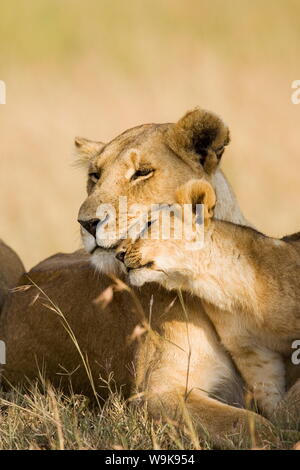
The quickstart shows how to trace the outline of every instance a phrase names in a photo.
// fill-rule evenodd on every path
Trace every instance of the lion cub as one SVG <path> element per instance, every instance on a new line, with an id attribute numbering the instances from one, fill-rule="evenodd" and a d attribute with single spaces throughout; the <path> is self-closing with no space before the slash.
<path id="1" fill-rule="evenodd" d="M 224 345 L 231 354 L 245 381 L 250 388 L 261 411 L 268 417 L 272 415 L 285 390 L 285 373 L 283 357 L 290 355 L 293 341 L 300 338 L 300 251 L 293 243 L 268 237 L 250 228 L 219 220 L 213 218 L 216 195 L 211 185 L 203 180 L 192 180 L 178 189 L 177 200 L 180 205 L 190 204 L 190 212 L 194 212 L 196 204 L 204 203 L 204 242 L 201 249 L 191 250 L 186 238 L 180 239 L 164 239 L 160 236 L 144 238 L 144 234 L 135 240 L 128 239 L 119 247 L 117 257 L 125 263 L 131 284 L 138 285 L 153 281 L 158 282 L 168 289 L 183 289 L 199 296 Z M 196 224 L 196 216 L 192 214 L 194 227 Z M 146 230 L 154 230 L 156 223 Z"/>

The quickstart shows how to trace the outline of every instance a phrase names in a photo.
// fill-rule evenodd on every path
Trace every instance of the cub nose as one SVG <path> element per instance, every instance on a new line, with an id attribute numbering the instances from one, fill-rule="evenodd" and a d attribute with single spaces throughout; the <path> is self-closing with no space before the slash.
<path id="1" fill-rule="evenodd" d="M 100 220 L 99 218 L 92 218 L 94 219 L 86 220 L 82 220 L 78 219 L 78 221 L 84 229 L 88 231 L 92 236 L 96 237 L 96 229 L 98 224 Z"/>
<path id="2" fill-rule="evenodd" d="M 122 250 L 124 251 L 120 251 L 116 254 L 116 258 L 120 261 L 124 263 L 124 259 L 125 257 L 126 251 Z"/>

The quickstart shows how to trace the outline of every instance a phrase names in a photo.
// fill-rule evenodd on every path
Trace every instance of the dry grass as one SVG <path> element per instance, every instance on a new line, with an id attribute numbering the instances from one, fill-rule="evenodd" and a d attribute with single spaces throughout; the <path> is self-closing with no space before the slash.
<path id="1" fill-rule="evenodd" d="M 46 383 L 42 381 L 37 384 L 31 384 L 25 391 L 16 389 L 8 393 L 0 392 L 0 450 L 7 449 L 115 449 L 126 449 L 130 450 L 143 449 L 201 449 L 205 450 L 213 448 L 209 437 L 199 442 L 195 439 L 195 435 L 191 429 L 184 433 L 176 423 L 169 423 L 153 422 L 147 413 L 146 408 L 140 405 L 136 407 L 130 406 L 112 386 L 109 398 L 102 409 L 91 403 L 84 396 L 72 394 L 67 397 Z M 283 432 L 278 428 L 277 432 L 278 442 L 277 449 L 293 449 L 300 440 L 300 431 Z M 245 444 L 240 444 L 228 438 L 221 448 L 226 449 L 245 449 Z M 274 445 L 270 445 L 265 448 L 273 449 Z"/>
<path id="2" fill-rule="evenodd" d="M 0 417 L 0 449 L 125 449 L 150 449 L 156 447 L 167 447 L 178 448 L 176 444 L 177 438 L 184 445 L 189 446 L 188 440 L 178 436 L 171 439 L 167 430 L 168 426 L 155 426 L 148 418 L 145 409 L 131 409 L 119 395 L 112 391 L 109 399 L 102 410 L 90 404 L 85 396 L 73 395 L 66 397 L 44 384 L 44 390 L 32 385 L 29 390 L 25 393 L 16 390 L 8 394 L 2 394 Z"/>
<path id="3" fill-rule="evenodd" d="M 118 449 L 137 449 L 152 448 L 156 446 L 169 447 L 176 447 L 175 436 L 171 441 L 165 426 L 155 426 L 148 418 L 145 409 L 131 409 L 117 393 L 111 391 L 110 398 L 101 410 L 89 403 L 86 397 L 78 395 L 64 396 L 59 392 L 52 389 L 49 385 L 43 384 L 42 388 L 32 385 L 26 393 L 16 390 L 8 394 L 2 394 L 0 417 L 0 449 Z M 187 440 L 182 437 L 178 438 L 188 446 Z"/>

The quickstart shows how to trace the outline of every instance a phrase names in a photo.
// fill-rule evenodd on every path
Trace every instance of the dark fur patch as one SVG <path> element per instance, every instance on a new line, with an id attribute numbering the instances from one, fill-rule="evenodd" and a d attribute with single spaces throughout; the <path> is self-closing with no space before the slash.
<path id="1" fill-rule="evenodd" d="M 193 137 L 192 141 L 192 145 L 195 151 L 201 155 L 203 154 L 207 155 L 207 148 L 212 145 L 213 141 L 216 139 L 217 135 L 217 128 L 209 128 L 205 129 L 205 127 L 200 134 L 195 134 Z"/>
<path id="2" fill-rule="evenodd" d="M 300 241 L 300 232 L 295 233 L 290 235 L 283 236 L 281 240 L 287 242 L 289 242 Z"/>
<path id="3" fill-rule="evenodd" d="M 171 126 L 166 133 L 166 143 L 175 153 L 188 163 L 200 163 L 206 172 L 210 173 L 215 170 L 219 162 L 224 151 L 225 146 L 229 144 L 230 138 L 228 128 L 218 116 L 213 113 L 198 108 L 187 113 L 175 124 Z"/>

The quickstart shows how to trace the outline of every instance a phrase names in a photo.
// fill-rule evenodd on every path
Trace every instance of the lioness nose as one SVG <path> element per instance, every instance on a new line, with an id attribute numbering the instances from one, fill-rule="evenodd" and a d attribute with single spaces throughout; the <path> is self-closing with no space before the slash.
<path id="1" fill-rule="evenodd" d="M 84 229 L 88 231 L 89 233 L 95 237 L 96 237 L 96 229 L 98 224 L 100 220 L 99 218 L 92 218 L 94 219 L 86 220 L 82 220 L 78 219 L 78 221 Z"/>
<path id="2" fill-rule="evenodd" d="M 119 251 L 116 255 L 116 257 L 119 261 L 124 262 L 124 258 L 125 258 L 126 251 Z"/>

